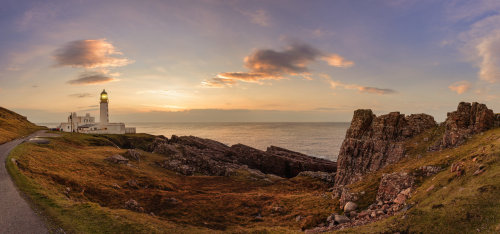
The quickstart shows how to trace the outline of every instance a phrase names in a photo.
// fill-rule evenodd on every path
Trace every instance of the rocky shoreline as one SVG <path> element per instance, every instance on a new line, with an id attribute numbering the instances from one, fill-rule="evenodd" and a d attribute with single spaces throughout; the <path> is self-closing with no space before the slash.
<path id="1" fill-rule="evenodd" d="M 269 146 L 265 152 L 242 144 L 237 144 L 232 146 L 228 146 L 217 141 L 191 136 L 183 136 L 179 137 L 174 135 L 170 139 L 163 137 L 157 137 L 151 145 L 149 151 L 155 153 L 161 154 L 167 157 L 164 161 L 158 163 L 159 166 L 179 173 L 185 175 L 193 175 L 197 174 L 219 176 L 226 176 L 238 169 L 246 168 L 255 169 L 267 174 L 273 174 L 285 178 L 289 178 L 297 176 L 301 172 L 309 171 L 330 173 L 333 177 L 336 171 L 337 163 L 328 160 L 314 157 L 274 146 Z"/>

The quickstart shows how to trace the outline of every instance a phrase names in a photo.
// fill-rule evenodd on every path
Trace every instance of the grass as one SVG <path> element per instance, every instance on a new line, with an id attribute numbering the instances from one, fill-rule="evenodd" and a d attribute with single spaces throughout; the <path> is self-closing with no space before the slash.
<path id="1" fill-rule="evenodd" d="M 316 226 L 338 207 L 338 201 L 331 199 L 327 184 L 305 177 L 299 177 L 292 179 L 278 179 L 274 177 L 256 175 L 247 171 L 241 171 L 230 177 L 206 176 L 183 176 L 157 166 L 156 162 L 164 160 L 165 156 L 143 152 L 143 157 L 140 162 L 131 162 L 132 166 L 112 164 L 104 160 L 108 156 L 119 153 L 123 154 L 125 150 L 112 146 L 116 140 L 109 136 L 63 133 L 62 137 L 53 139 L 51 143 L 47 145 L 24 143 L 13 150 L 10 156 L 19 162 L 15 166 L 9 158 L 7 166 L 18 187 L 32 199 L 47 215 L 55 225 L 70 233 L 170 233 L 177 232 L 188 233 L 211 232 L 266 232 L 289 233 Z M 141 213 L 125 209 L 124 203 L 130 199 L 135 199 L 146 211 Z M 137 181 L 139 188 L 130 187 L 126 182 L 132 179 Z M 139 136 L 138 143 L 149 136 Z M 297 216 L 303 217 L 300 221 L 296 221 Z M 70 192 L 65 192 L 68 187 Z"/>
<path id="2" fill-rule="evenodd" d="M 30 122 L 24 117 L 16 113 L 1 107 L 0 108 L 0 144 L 2 144 L 10 141 L 30 134 L 38 130 L 43 129 L 43 127 L 36 126 L 36 125 Z"/>
<path id="3" fill-rule="evenodd" d="M 427 178 L 423 177 L 418 178 L 418 187 L 408 202 L 414 206 L 406 212 L 400 213 L 390 218 L 367 225 L 345 230 L 337 231 L 343 233 L 391 233 L 395 232 L 410 233 L 470 233 L 474 232 L 491 233 L 500 233 L 500 130 L 498 128 L 472 137 L 466 144 L 456 148 L 435 152 L 426 152 L 416 151 L 406 159 L 379 172 L 371 174 L 364 180 L 351 186 L 354 191 L 365 190 L 372 192 L 377 186 L 382 173 L 398 171 L 415 172 L 423 165 L 437 165 L 444 167 L 442 171 L 435 175 Z M 465 166 L 465 172 L 461 177 L 450 171 L 450 166 L 457 162 L 463 162 Z M 473 175 L 480 165 L 485 166 L 485 171 L 478 175 Z M 374 201 L 373 193 L 362 202 L 368 203 Z M 433 185 L 434 189 L 427 191 Z"/>

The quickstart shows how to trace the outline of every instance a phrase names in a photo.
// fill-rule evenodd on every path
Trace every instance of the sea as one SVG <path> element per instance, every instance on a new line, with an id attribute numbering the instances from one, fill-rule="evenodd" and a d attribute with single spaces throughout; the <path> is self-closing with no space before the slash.
<path id="1" fill-rule="evenodd" d="M 188 136 L 190 135 L 215 140 L 230 146 L 239 143 L 263 150 L 272 145 L 309 155 L 326 159 L 336 161 L 340 148 L 350 123 L 338 122 L 319 122 L 307 123 L 303 122 L 295 123 L 286 122 L 258 123 L 236 123 L 232 122 L 202 123 L 152 123 L 138 122 L 136 123 L 126 123 L 127 126 L 136 127 L 137 133 L 147 133 L 155 135 L 163 135 L 169 138 L 173 135 L 182 136 Z M 57 127 L 56 123 L 37 123 L 40 125 L 51 127 Z"/>

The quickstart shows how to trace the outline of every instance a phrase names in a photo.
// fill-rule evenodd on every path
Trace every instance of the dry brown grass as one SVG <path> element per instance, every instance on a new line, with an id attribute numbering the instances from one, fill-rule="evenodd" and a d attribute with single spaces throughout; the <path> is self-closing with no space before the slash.
<path id="1" fill-rule="evenodd" d="M 38 130 L 43 129 L 40 127 L 35 125 L 30 122 L 24 117 L 16 113 L 1 107 L 0 108 L 0 144 L 13 140 L 20 137 L 28 135 Z"/>
<path id="2" fill-rule="evenodd" d="M 269 230 L 275 232 L 291 232 L 312 227 L 321 222 L 338 207 L 337 201 L 331 198 L 331 194 L 326 192 L 329 186 L 318 181 L 301 177 L 288 180 L 269 177 L 265 180 L 245 171 L 239 171 L 236 175 L 228 177 L 210 176 L 183 176 L 159 167 L 154 163 L 162 160 L 163 156 L 144 152 L 144 158 L 139 162 L 131 162 L 132 166 L 112 164 L 104 160 L 108 156 L 126 151 L 108 146 L 90 146 L 84 142 L 96 142 L 95 137 L 78 134 L 64 134 L 64 137 L 55 139 L 48 145 L 24 144 L 16 149 L 12 156 L 18 160 L 20 171 L 26 178 L 39 188 L 37 192 L 43 194 L 59 207 L 59 212 L 53 212 L 58 224 L 77 232 L 89 232 L 93 225 L 100 225 L 90 220 L 80 225 L 73 225 L 71 220 L 65 220 L 63 216 L 74 209 L 77 204 L 91 204 L 91 209 L 102 211 L 110 217 L 117 212 L 123 213 L 126 222 L 140 224 L 148 223 L 147 227 L 141 227 L 135 231 L 142 232 L 150 232 L 156 230 L 167 232 L 167 228 L 181 228 L 183 232 L 218 231 L 244 232 Z M 134 199 L 144 208 L 145 212 L 140 213 L 123 209 L 128 199 Z M 137 181 L 138 188 L 130 187 L 126 182 L 133 179 Z M 298 215 L 304 217 L 299 221 L 295 221 Z M 70 192 L 66 195 L 66 188 L 70 188 Z M 117 190 L 115 183 L 121 187 Z"/>

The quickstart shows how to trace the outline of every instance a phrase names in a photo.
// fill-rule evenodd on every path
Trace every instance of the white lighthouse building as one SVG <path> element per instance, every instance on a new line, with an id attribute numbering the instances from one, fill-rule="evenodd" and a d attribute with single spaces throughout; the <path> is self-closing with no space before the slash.
<path id="1" fill-rule="evenodd" d="M 126 127 L 124 123 L 109 123 L 109 111 L 108 107 L 109 101 L 107 92 L 103 90 L 100 96 L 100 122 L 95 124 L 95 118 L 90 116 L 89 112 L 84 116 L 77 116 L 76 112 L 72 112 L 68 119 L 68 123 L 61 123 L 59 127 L 60 131 L 71 132 L 75 132 L 93 134 L 131 134 L 136 133 L 136 129 L 132 127 Z"/>
<path id="2" fill-rule="evenodd" d="M 108 102 L 108 95 L 106 91 L 104 90 L 103 90 L 100 96 L 100 124 L 103 125 L 107 125 L 109 122 Z"/>

